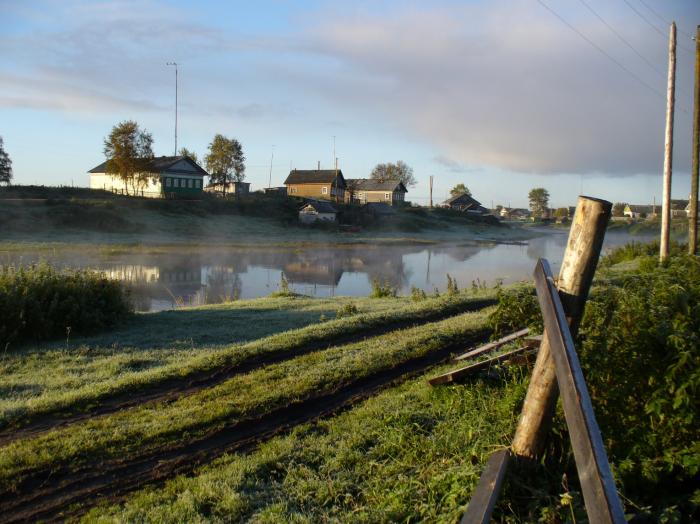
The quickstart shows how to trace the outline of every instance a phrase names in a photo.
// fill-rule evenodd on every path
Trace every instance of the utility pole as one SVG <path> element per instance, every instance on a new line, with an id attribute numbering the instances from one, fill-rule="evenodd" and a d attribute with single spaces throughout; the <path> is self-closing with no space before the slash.
<path id="1" fill-rule="evenodd" d="M 177 156 L 177 135 L 178 113 L 178 64 L 175 62 L 167 62 L 166 65 L 175 67 L 175 130 L 174 134 L 175 138 L 175 143 L 174 156 Z"/>
<path id="2" fill-rule="evenodd" d="M 270 164 L 269 177 L 268 188 L 271 188 L 271 178 L 273 165 L 274 151 L 274 145 L 272 145 L 271 157 Z"/>
<path id="3" fill-rule="evenodd" d="M 695 72 L 694 99 L 693 122 L 692 153 L 691 184 L 689 223 L 689 230 L 688 251 L 691 256 L 697 254 L 697 232 L 698 210 L 698 186 L 699 160 L 698 156 L 700 152 L 699 136 L 700 132 L 700 26 L 698 26 L 696 32 L 696 49 Z"/>
<path id="4" fill-rule="evenodd" d="M 430 197 L 429 202 L 429 206 L 432 210 L 433 206 L 433 175 L 430 175 L 429 189 Z"/>
<path id="5" fill-rule="evenodd" d="M 662 214 L 660 248 L 660 262 L 665 261 L 669 255 L 669 244 L 671 213 L 671 191 L 673 144 L 674 107 L 675 103 L 675 83 L 676 61 L 676 25 L 674 21 L 670 26 L 669 47 L 669 56 L 668 77 L 666 123 L 664 160 Z"/>

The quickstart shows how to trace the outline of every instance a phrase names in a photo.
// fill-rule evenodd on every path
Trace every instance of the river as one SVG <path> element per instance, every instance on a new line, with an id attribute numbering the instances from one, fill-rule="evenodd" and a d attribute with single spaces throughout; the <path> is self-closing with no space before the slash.
<path id="1" fill-rule="evenodd" d="M 505 284 L 530 279 L 537 259 L 543 257 L 548 259 L 556 272 L 560 263 L 569 231 L 550 230 L 541 236 L 525 241 L 513 243 L 468 242 L 457 244 L 419 245 L 375 245 L 320 247 L 289 249 L 234 249 L 226 251 L 201 249 L 163 254 L 127 253 L 112 255 L 62 249 L 53 254 L 44 252 L 37 254 L 0 253 L 0 264 L 27 265 L 43 260 L 59 268 L 91 268 L 105 272 L 109 277 L 129 282 L 136 311 L 157 311 L 191 305 L 214 304 L 236 299 L 266 296 L 277 290 L 283 275 L 292 291 L 313 296 L 368 296 L 374 279 L 398 289 L 399 294 L 408 294 L 413 286 L 429 292 L 446 289 L 447 274 L 455 278 L 460 288 L 476 285 L 494 285 L 499 281 Z M 605 250 L 632 241 L 648 241 L 648 237 L 631 236 L 626 233 L 611 231 L 606 235 Z"/>

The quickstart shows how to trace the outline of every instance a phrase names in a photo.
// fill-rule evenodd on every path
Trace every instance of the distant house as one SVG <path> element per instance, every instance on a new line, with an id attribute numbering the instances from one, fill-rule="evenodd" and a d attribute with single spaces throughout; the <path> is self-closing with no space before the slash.
<path id="1" fill-rule="evenodd" d="M 344 201 L 345 195 L 346 183 L 341 170 L 295 170 L 290 172 L 284 183 L 287 189 L 287 195 L 293 197 L 307 197 L 315 199 L 331 200 L 338 202 Z"/>
<path id="2" fill-rule="evenodd" d="M 671 216 L 675 218 L 680 217 L 685 217 L 689 216 L 689 200 L 685 200 L 671 199 Z"/>
<path id="3" fill-rule="evenodd" d="M 218 194 L 219 195 L 240 195 L 238 196 L 248 195 L 250 191 L 250 183 L 246 182 L 226 182 L 225 194 L 224 191 L 224 184 L 220 183 L 207 185 L 204 189 L 205 192 Z"/>
<path id="4" fill-rule="evenodd" d="M 501 209 L 500 214 L 501 218 L 513 220 L 520 220 L 525 221 L 530 217 L 531 213 L 528 209 L 522 208 L 507 208 L 505 207 Z"/>
<path id="5" fill-rule="evenodd" d="M 100 189 L 113 192 L 155 198 L 181 196 L 192 196 L 201 194 L 203 187 L 203 176 L 209 176 L 207 172 L 191 159 L 185 156 L 160 156 L 149 161 L 148 168 L 148 175 L 143 177 L 134 187 L 130 181 L 125 185 L 124 181 L 115 175 L 107 173 L 107 161 L 90 170 L 90 189 Z"/>
<path id="6" fill-rule="evenodd" d="M 452 197 L 445 201 L 442 205 L 444 207 L 463 212 L 482 215 L 488 214 L 489 210 L 482 206 L 481 203 L 466 193 L 463 193 Z"/>
<path id="7" fill-rule="evenodd" d="M 345 202 L 357 202 L 362 204 L 371 203 L 384 203 L 390 206 L 393 206 L 405 201 L 406 187 L 400 180 L 395 179 L 382 181 L 371 179 L 348 179 L 345 197 Z"/>
<path id="8" fill-rule="evenodd" d="M 642 218 L 648 218 L 655 217 L 657 212 L 657 206 L 647 205 L 636 205 L 626 204 L 624 210 L 624 216 L 635 219 Z"/>
<path id="9" fill-rule="evenodd" d="M 301 223 L 308 224 L 320 221 L 332 222 L 336 221 L 337 211 L 330 203 L 322 201 L 310 201 L 301 208 L 299 212 L 299 219 Z"/>
<path id="10" fill-rule="evenodd" d="M 266 195 L 280 196 L 284 197 L 287 196 L 287 187 L 283 186 L 278 186 L 280 187 L 272 187 L 264 188 L 263 190 Z"/>

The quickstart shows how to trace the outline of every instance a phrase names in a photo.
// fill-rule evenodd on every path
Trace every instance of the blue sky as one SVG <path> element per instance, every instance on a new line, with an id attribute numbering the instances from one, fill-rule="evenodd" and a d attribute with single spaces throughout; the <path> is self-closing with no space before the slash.
<path id="1" fill-rule="evenodd" d="M 435 175 L 435 200 L 443 199 L 454 184 L 464 182 L 483 203 L 526 206 L 528 189 L 539 185 L 550 190 L 553 205 L 572 205 L 579 192 L 612 200 L 642 203 L 660 199 L 664 127 L 668 20 L 675 19 L 679 27 L 674 198 L 687 198 L 689 184 L 694 42 L 689 37 L 700 22 L 700 1 L 645 0 L 541 0 L 616 61 L 615 65 L 536 0 L 489 1 L 375 2 L 268 1 L 242 2 L 127 1 L 0 1 L 0 132 L 14 165 L 15 183 L 88 185 L 86 171 L 104 160 L 102 141 L 116 122 L 132 118 L 154 135 L 156 155 L 173 154 L 174 72 L 164 63 L 175 60 L 180 64 L 179 144 L 203 155 L 216 132 L 241 140 L 247 157 L 247 175 L 254 188 L 267 186 L 271 152 L 274 144 L 273 185 L 281 184 L 290 168 L 332 167 L 334 135 L 339 163 L 347 178 L 366 177 L 376 163 L 402 159 L 413 167 L 419 184 L 409 191 L 409 199 L 426 204 L 429 175 Z M 596 12 L 630 44 L 632 49 L 595 16 Z"/>

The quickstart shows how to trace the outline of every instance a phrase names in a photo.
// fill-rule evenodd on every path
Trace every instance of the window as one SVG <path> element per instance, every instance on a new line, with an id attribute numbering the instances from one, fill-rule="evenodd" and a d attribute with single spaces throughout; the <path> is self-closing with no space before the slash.
<path id="1" fill-rule="evenodd" d="M 390 200 L 391 193 L 390 195 L 390 193 L 386 193 L 384 194 L 385 200 Z"/>
<path id="2" fill-rule="evenodd" d="M 201 186 L 201 182 L 200 180 L 196 180 L 195 183 L 195 188 L 200 188 Z"/>
<path id="3" fill-rule="evenodd" d="M 166 178 L 166 187 L 171 187 L 172 183 L 172 179 L 170 178 Z"/>
<path id="4" fill-rule="evenodd" d="M 322 189 L 322 194 L 324 194 L 324 195 L 328 193 L 328 188 L 325 186 L 323 186 Z"/>
<path id="5" fill-rule="evenodd" d="M 174 187 L 180 187 L 180 179 L 176 179 L 178 178 L 174 179 Z"/>
<path id="6" fill-rule="evenodd" d="M 191 188 L 192 181 L 191 179 L 187 179 L 186 184 L 187 184 L 187 188 Z"/>

